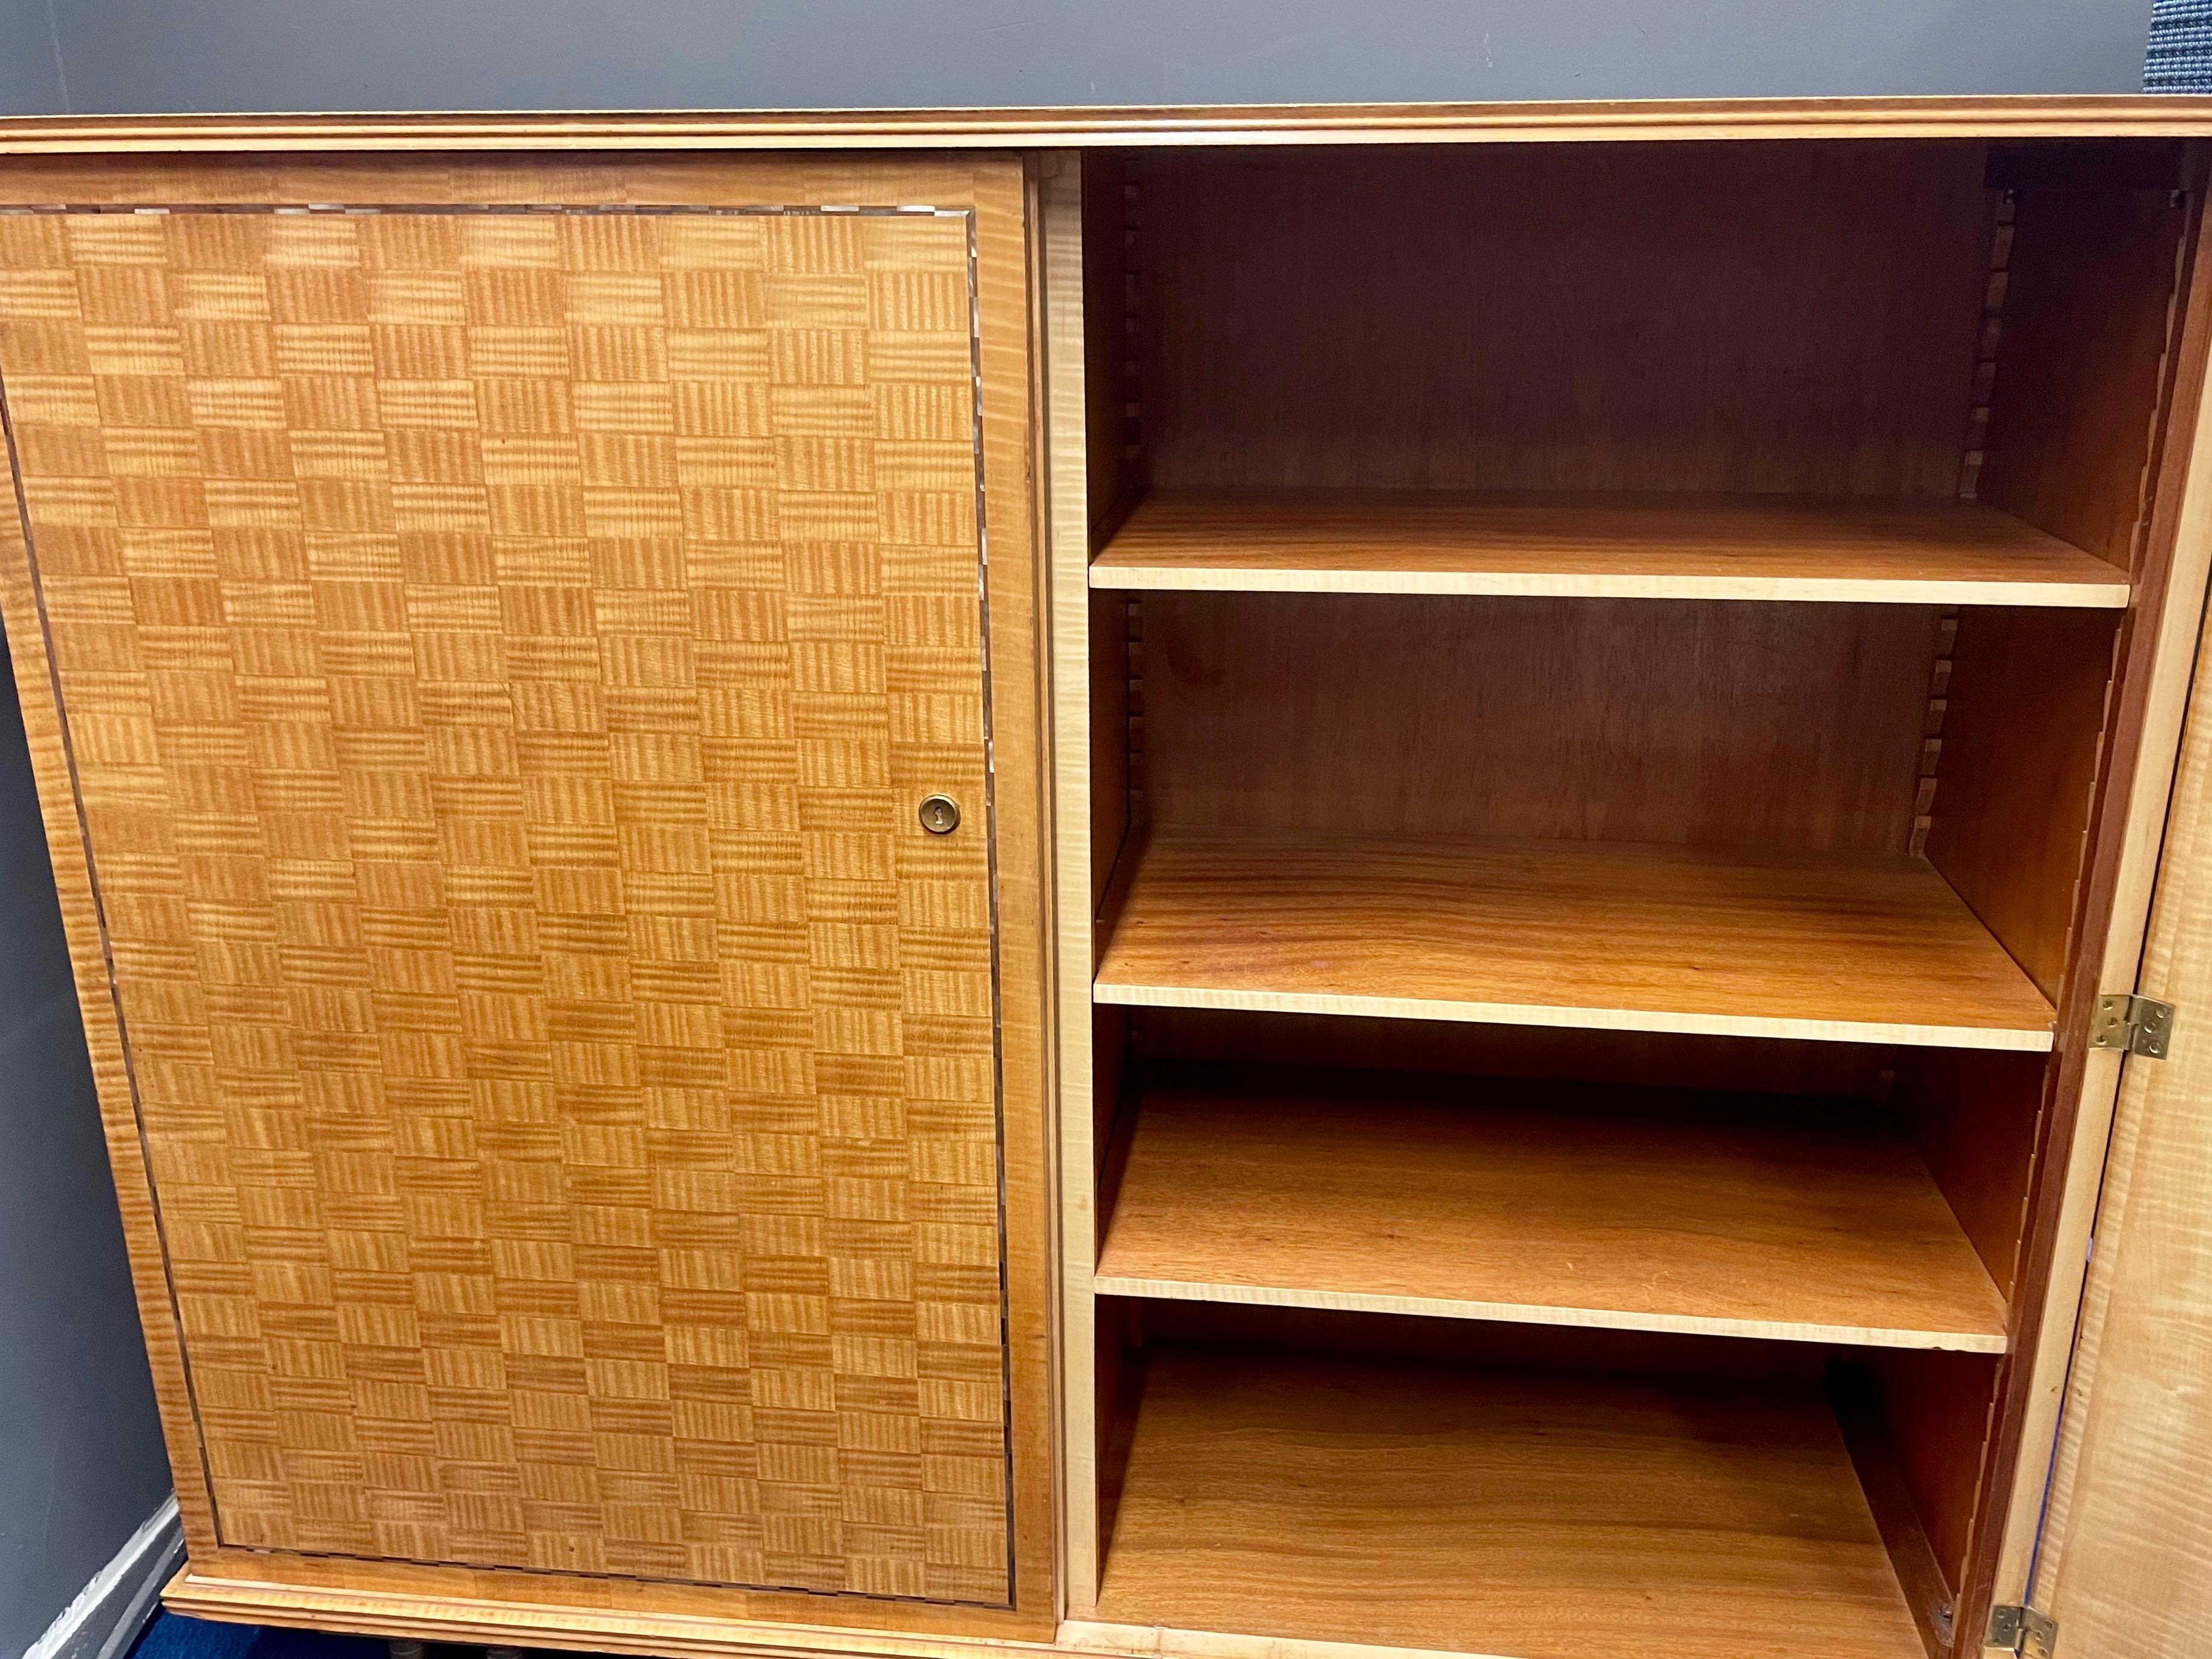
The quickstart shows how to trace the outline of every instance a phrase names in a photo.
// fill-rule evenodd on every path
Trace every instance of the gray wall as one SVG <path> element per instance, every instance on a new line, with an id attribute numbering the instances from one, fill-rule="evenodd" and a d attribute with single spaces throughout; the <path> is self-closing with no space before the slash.
<path id="1" fill-rule="evenodd" d="M 0 673 L 0 1655 L 16 1656 L 37 1638 L 163 1501 L 170 1484 L 124 1257 L 121 1234 L 11 678 Z M 64 107 L 55 39 L 46 0 L 0 0 L 0 110 L 49 111 Z M 0 481 L 0 510 L 15 511 L 12 496 Z"/>
<path id="2" fill-rule="evenodd" d="M 125 1260 L 121 1233 L 11 677 L 0 670 L 0 1656 L 21 1654 L 160 1505 L 171 1487 Z M 0 111 L 52 111 L 64 107 L 55 36 L 46 0 L 0 0 Z M 12 493 L 0 477 L 0 511 L 15 512 Z"/>
<path id="3" fill-rule="evenodd" d="M 0 671 L 0 1656 L 21 1654 L 158 1507 L 170 1489 L 53 887 L 11 678 Z M 15 511 L 12 497 L 0 492 L 0 510 Z"/>
<path id="4" fill-rule="evenodd" d="M 67 102 L 60 80 L 57 45 L 47 0 L 0 0 L 0 113 L 49 112 L 66 109 Z"/>
<path id="5" fill-rule="evenodd" d="M 873 107 L 2133 91 L 2141 88 L 2152 0 L 52 0 L 71 106 L 79 112 Z"/>
<path id="6" fill-rule="evenodd" d="M 0 1656 L 17 1656 L 39 1636 L 163 1501 L 170 1485 L 125 1262 L 121 1234 L 11 678 L 0 672 Z M 46 0 L 0 0 L 0 110 L 55 110 L 64 106 L 55 43 Z M 0 511 L 15 512 L 13 496 L 0 478 Z"/>

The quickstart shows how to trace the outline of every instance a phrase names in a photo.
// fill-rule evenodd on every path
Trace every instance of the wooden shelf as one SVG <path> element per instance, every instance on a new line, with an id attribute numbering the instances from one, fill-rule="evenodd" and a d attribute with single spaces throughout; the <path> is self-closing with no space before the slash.
<path id="1" fill-rule="evenodd" d="M 1099 1293 L 1996 1353 L 2006 1347 L 2005 1303 L 1923 1162 L 1900 1137 L 1851 1123 L 1846 1110 L 1816 1101 L 1478 1079 L 1414 1081 L 1205 1069 L 1165 1073 L 1140 1092 L 1093 1288 Z"/>
<path id="2" fill-rule="evenodd" d="M 1579 842 L 1333 836 L 1302 832 L 1160 826 L 1126 853 L 1106 906 L 1109 929 L 1093 987 L 1097 1002 L 2040 1051 L 2051 1047 L 2051 1006 L 1936 873 L 1922 860 L 1860 856 L 1763 856 L 1731 850 Z"/>
<path id="3" fill-rule="evenodd" d="M 1155 495 L 1140 502 L 1091 564 L 1091 585 L 1100 588 L 1834 601 L 2118 608 L 2129 602 L 2124 571 L 2002 510 L 1959 499 L 1685 495 L 1504 495 L 1286 490 Z"/>
<path id="4" fill-rule="evenodd" d="M 1094 1618 L 1078 1635 L 1156 1652 L 1164 1632 L 1209 1632 L 1259 1639 L 1164 1644 L 1216 1655 L 1283 1654 L 1269 1639 L 1519 1656 L 1522 1659 L 1726 1659 L 1786 1650 L 1837 1659 L 1920 1659 L 1923 1647 L 1832 1415 L 1817 1398 L 1742 1387 L 1159 1350 L 1151 1359 Z"/>

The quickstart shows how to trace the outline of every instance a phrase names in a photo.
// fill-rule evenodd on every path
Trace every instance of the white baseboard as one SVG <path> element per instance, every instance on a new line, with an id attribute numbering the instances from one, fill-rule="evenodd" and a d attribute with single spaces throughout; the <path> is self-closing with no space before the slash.
<path id="1" fill-rule="evenodd" d="M 183 1540 L 177 1503 L 173 1495 L 149 1518 L 25 1653 L 24 1659 L 121 1659 L 155 1612 L 161 1588 L 174 1573 L 183 1556 Z"/>

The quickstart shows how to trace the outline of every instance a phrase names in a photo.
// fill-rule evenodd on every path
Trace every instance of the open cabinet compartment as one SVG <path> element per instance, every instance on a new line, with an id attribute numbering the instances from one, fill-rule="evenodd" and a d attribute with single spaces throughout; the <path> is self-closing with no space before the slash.
<path id="1" fill-rule="evenodd" d="M 1867 1404 L 1871 1385 L 1844 1356 L 1814 1346 L 1108 1300 L 1101 1303 L 1101 1336 L 1117 1343 L 1123 1380 L 1106 1436 L 1109 1549 L 1095 1619 L 1103 1638 L 1128 1644 L 1160 1628 L 1171 1648 L 1208 1632 L 1235 1632 L 1279 1640 L 1492 1654 L 1605 1652 L 1632 1628 L 1638 1650 L 1673 1659 L 1774 1650 L 1778 1642 L 1873 1659 L 1917 1650 L 1911 1594 L 1935 1595 L 1934 1579 L 1900 1575 L 1892 1552 L 1928 1552 L 1902 1495 L 1902 1461 Z"/>
<path id="2" fill-rule="evenodd" d="M 2102 917 L 2093 877 L 2136 620 L 2165 576 L 2148 520 L 2197 207 L 2178 146 L 1932 143 L 1611 145 L 1095 156 L 1084 164 L 1088 851 L 1091 1008 L 1067 1090 L 1072 1618 L 1238 1645 L 1301 1639 L 1576 1659 L 1634 1629 L 1683 1657 L 1771 1651 L 1780 1633 L 1869 1656 L 1965 1651 L 1987 1613 L 2021 1390 L 2051 1242 L 2041 1186 L 2063 1163 Z"/>
<path id="3" fill-rule="evenodd" d="M 1711 1516 L 1814 1453 L 1834 1509 L 1888 1551 L 1881 1607 L 1947 1635 L 1966 1571 L 1983 1436 L 1960 1425 L 1989 1409 L 2010 1331 L 2022 1226 L 2019 1171 L 2043 1083 L 2040 1054 L 1224 1011 L 1102 1008 L 1100 1049 L 1121 1072 L 1097 1171 L 1100 1451 L 1105 1548 L 1097 1620 L 1114 1625 L 1176 1621 L 1188 1607 L 1146 1609 L 1171 1548 L 1145 1528 L 1199 1502 L 1188 1494 L 1115 1510 L 1152 1347 L 1263 1347 L 1277 1358 L 1208 1358 L 1203 1390 L 1232 1393 L 1223 1366 L 1291 1378 L 1313 1353 L 1334 1356 L 1307 1420 L 1280 1446 L 1224 1421 L 1212 1429 L 1292 1485 L 1259 1497 L 1253 1527 L 1297 1535 L 1296 1447 L 1324 1444 L 1348 1418 L 1326 1400 L 1349 1387 L 1407 1399 L 1442 1388 L 1477 1418 L 1494 1390 L 1560 1394 L 1568 1415 L 1528 1430 L 1564 1449 L 1544 1480 L 1597 1479 L 1620 1456 L 1686 1482 L 1726 1449 L 1708 1438 L 1747 1409 L 1812 1439 L 1727 1451 L 1722 1485 L 1649 1512 L 1571 1505 L 1559 1522 L 1596 1530 L 1556 1537 L 1525 1560 L 1585 1577 L 1571 1600 L 1587 1625 L 1538 1616 L 1565 1594 L 1561 1579 L 1479 1641 L 1469 1579 L 1422 1600 L 1403 1583 L 1382 1595 L 1427 1632 L 1419 1642 L 1386 1635 L 1382 1602 L 1314 1603 L 1315 1639 L 1517 1654 L 1571 1654 L 1609 1619 L 1632 1617 L 1642 1592 L 1606 1568 L 1625 1528 L 1686 1571 L 1710 1552 Z M 1832 1599 L 1834 1558 L 1758 1553 L 1682 1583 L 1670 1618 L 1722 1625 L 1758 1651 L 1745 1572 L 1770 1575 L 1764 1595 Z M 1382 1547 L 1397 1504 L 1440 1504 L 1425 1430 L 1392 1438 L 1344 1427 L 1376 1484 L 1346 1497 L 1360 1535 L 1324 1558 Z M 1487 1549 L 1492 1459 L 1521 1470 L 1522 1451 L 1486 1442 L 1451 1477 L 1472 1552 Z M 1255 1552 L 1241 1588 L 1218 1560 L 1189 1579 L 1256 1617 L 1287 1577 Z M 1691 1408 L 1674 1385 L 1682 1376 L 1735 1378 L 1734 1405 Z M 1620 1409 L 1647 1415 L 1632 1448 L 1589 1440 L 1591 1425 Z M 1343 1363 L 1365 1356 L 1419 1358 L 1360 1381 Z M 1236 1632 L 1283 1638 L 1303 1632 L 1248 1620 Z M 1647 1535 L 1668 1514 L 1682 1522 L 1671 1540 Z M 1979 1111 L 1986 1132 L 1962 1135 L 1961 1116 Z M 1510 1533 L 1543 1518 L 1517 1510 Z"/>

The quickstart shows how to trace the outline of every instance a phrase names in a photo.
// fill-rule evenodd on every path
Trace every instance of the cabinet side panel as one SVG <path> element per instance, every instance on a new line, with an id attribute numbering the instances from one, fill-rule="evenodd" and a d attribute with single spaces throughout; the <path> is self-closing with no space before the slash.
<path id="1" fill-rule="evenodd" d="M 2137 568 L 2146 485 L 2185 213 L 2170 190 L 2067 187 L 2028 183 L 2019 192 L 2005 284 L 1985 453 L 1976 488 L 1978 497 L 2124 569 Z"/>
<path id="2" fill-rule="evenodd" d="M 1976 608 L 1960 616 L 1938 753 L 1926 856 L 2044 992 L 2055 1001 L 2067 960 L 2106 731 L 2118 622 L 2108 612 Z"/>
<path id="3" fill-rule="evenodd" d="M 1947 1583 L 1955 1593 L 1965 1581 L 1994 1405 L 1996 1366 L 1990 1357 L 1946 1352 L 1879 1353 L 1863 1357 L 1878 1388 L 1881 1418 L 1897 1452 L 1899 1470 Z"/>
<path id="4" fill-rule="evenodd" d="M 1141 208 L 1133 173 L 1121 156 L 1083 152 L 1070 156 L 1079 172 L 1080 218 L 1066 238 L 1070 255 L 1079 263 L 1079 338 L 1085 449 L 1083 455 L 1090 526 L 1098 527 L 1126 503 L 1125 496 L 1142 485 L 1142 416 L 1139 400 L 1139 286 L 1135 264 L 1135 227 Z"/>

